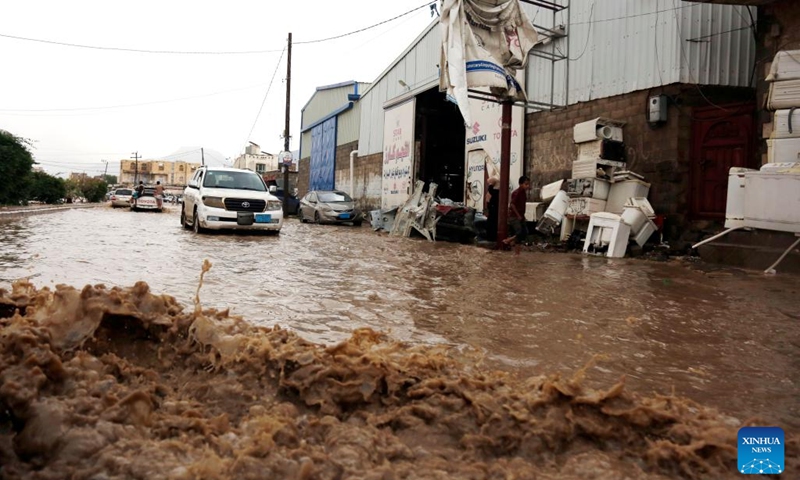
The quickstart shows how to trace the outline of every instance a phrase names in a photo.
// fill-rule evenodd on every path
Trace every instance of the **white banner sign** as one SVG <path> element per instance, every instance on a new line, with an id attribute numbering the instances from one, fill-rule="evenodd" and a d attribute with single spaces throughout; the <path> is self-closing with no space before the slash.
<path id="1" fill-rule="evenodd" d="M 487 179 L 493 176 L 500 177 L 500 166 L 502 123 L 502 107 L 499 103 L 470 99 L 470 109 L 473 114 L 473 123 L 471 128 L 467 128 L 466 135 L 465 155 L 466 159 L 466 173 L 465 177 L 467 194 L 466 205 L 482 212 Z M 524 122 L 525 108 L 514 106 L 512 110 L 509 193 L 518 187 L 518 179 L 523 174 Z"/>
<path id="2" fill-rule="evenodd" d="M 412 175 L 414 163 L 414 138 L 415 98 L 384 111 L 384 149 L 383 153 L 381 205 L 383 209 L 389 209 L 402 205 L 409 197 L 413 185 L 412 180 Z"/>

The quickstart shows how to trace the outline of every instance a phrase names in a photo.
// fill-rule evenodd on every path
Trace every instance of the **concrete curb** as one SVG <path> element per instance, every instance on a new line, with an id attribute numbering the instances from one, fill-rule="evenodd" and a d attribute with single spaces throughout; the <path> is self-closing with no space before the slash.
<path id="1" fill-rule="evenodd" d="M 33 215 L 51 213 L 73 209 L 96 208 L 102 207 L 108 205 L 105 203 L 90 203 L 86 204 L 75 204 L 52 206 L 46 206 L 30 208 L 24 208 L 13 210 L 0 210 L 0 219 L 7 219 L 16 218 Z"/>

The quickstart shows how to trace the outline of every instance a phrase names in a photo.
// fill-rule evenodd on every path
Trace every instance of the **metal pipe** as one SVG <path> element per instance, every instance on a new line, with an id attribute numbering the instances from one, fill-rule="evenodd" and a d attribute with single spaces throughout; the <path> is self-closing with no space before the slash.
<path id="1" fill-rule="evenodd" d="M 511 128 L 512 114 L 512 100 L 508 99 L 502 102 L 501 139 L 500 183 L 499 188 L 499 195 L 497 235 L 497 248 L 501 250 L 508 233 L 509 186 L 510 165 Z"/>
<path id="2" fill-rule="evenodd" d="M 769 274 L 774 275 L 776 272 L 775 268 L 780 264 L 783 259 L 795 248 L 800 244 L 800 234 L 796 234 L 798 238 L 778 259 L 778 260 L 765 270 L 763 274 Z"/>
<path id="3" fill-rule="evenodd" d="M 349 174 L 350 178 L 350 196 L 354 199 L 354 157 L 358 154 L 358 150 L 353 150 L 350 154 Z"/>
<path id="4" fill-rule="evenodd" d="M 701 246 L 717 239 L 733 231 L 744 228 L 744 226 L 737 226 L 739 227 L 734 227 L 726 230 L 720 233 L 698 243 L 692 246 L 692 249 L 695 249 Z"/>

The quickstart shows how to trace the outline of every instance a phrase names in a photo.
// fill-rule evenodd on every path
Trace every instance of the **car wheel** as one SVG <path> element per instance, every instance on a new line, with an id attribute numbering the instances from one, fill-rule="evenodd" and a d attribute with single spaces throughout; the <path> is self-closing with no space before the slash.
<path id="1" fill-rule="evenodd" d="M 362 225 L 362 221 L 360 220 L 353 222 L 353 225 L 356 227 L 360 227 Z"/>
<path id="2" fill-rule="evenodd" d="M 185 209 L 183 207 L 181 210 L 181 224 L 184 229 L 190 229 L 190 225 L 188 225 L 185 213 Z"/>
<path id="3" fill-rule="evenodd" d="M 321 222 L 320 215 L 319 217 L 319 212 L 315 211 L 314 216 L 314 221 L 316 224 L 320 224 Z"/>
<path id="4" fill-rule="evenodd" d="M 193 217 L 193 231 L 197 234 L 203 233 L 204 229 L 200 226 L 197 209 L 195 207 Z"/>

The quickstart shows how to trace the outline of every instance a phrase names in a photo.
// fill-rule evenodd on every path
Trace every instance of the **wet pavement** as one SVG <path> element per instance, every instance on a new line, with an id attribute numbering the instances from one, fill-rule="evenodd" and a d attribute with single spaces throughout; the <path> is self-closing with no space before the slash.
<path id="1" fill-rule="evenodd" d="M 331 343 L 346 339 L 356 327 L 370 327 L 415 344 L 441 344 L 478 347 L 490 365 L 527 376 L 559 372 L 570 376 L 596 356 L 602 356 L 587 374 L 587 384 L 608 387 L 625 374 L 629 390 L 646 395 L 676 393 L 742 419 L 757 415 L 786 429 L 800 426 L 800 277 L 769 276 L 732 270 L 703 271 L 688 264 L 593 258 L 567 254 L 524 253 L 518 256 L 461 245 L 392 238 L 361 227 L 305 225 L 290 219 L 279 236 L 223 234 L 197 235 L 180 227 L 176 208 L 161 215 L 103 208 L 67 211 L 0 222 L 0 288 L 25 277 L 40 287 L 58 284 L 128 286 L 145 279 L 155 293 L 170 293 L 186 306 L 192 303 L 204 258 L 213 264 L 200 293 L 203 307 L 227 308 L 257 325 L 284 325 L 317 342 Z"/>

